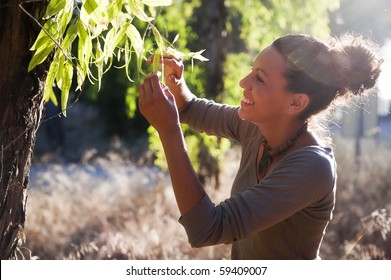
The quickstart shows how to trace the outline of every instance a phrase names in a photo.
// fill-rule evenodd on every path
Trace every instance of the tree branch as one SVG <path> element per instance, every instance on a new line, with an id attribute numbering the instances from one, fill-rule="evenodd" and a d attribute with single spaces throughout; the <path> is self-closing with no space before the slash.
<path id="1" fill-rule="evenodd" d="M 8 2 L 0 4 L 0 8 L 5 8 L 10 7 L 14 5 L 25 4 L 23 3 L 40 2 L 45 2 L 48 0 L 7 0 L 9 1 L 5 0 Z"/>
<path id="2" fill-rule="evenodd" d="M 51 39 L 62 52 L 67 59 L 71 62 L 74 69 L 77 69 L 76 65 L 60 45 L 58 41 L 50 35 L 40 22 L 25 9 L 24 8 L 21 3 L 34 2 L 42 2 L 46 0 L 17 0 L 14 2 L 19 2 L 19 6 L 21 10 L 35 22 Z M 63 112 L 72 107 L 78 102 L 79 98 L 83 91 L 82 88 L 76 95 L 72 103 L 63 110 L 57 114 L 41 121 L 41 124 L 48 121 L 53 118 L 59 116 L 64 113 Z M 21 137 L 26 133 L 34 127 L 27 127 L 24 131 L 24 132 L 19 135 L 5 147 L 1 146 L 1 156 L 2 158 L 3 156 L 3 152 L 8 149 Z M 0 170 L 1 171 L 0 176 L 1 174 L 0 180 L 2 176 L 2 170 Z M 1 164 L 3 160 L 1 157 L 1 159 Z M 1 4 L 0 7 L 1 9 Z"/>
<path id="3" fill-rule="evenodd" d="M 19 4 L 19 6 L 22 10 L 25 13 L 43 30 L 46 34 L 46 35 L 50 37 L 50 38 L 55 44 L 63 53 L 66 58 L 70 61 L 72 62 L 72 60 L 61 46 L 58 41 L 49 34 L 49 33 L 39 21 L 31 15 L 28 11 L 23 8 L 22 4 Z"/>

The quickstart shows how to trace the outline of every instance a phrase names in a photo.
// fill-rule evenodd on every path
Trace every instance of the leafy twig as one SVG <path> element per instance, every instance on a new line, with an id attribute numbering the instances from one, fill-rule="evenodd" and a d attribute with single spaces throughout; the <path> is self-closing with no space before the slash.
<path id="1" fill-rule="evenodd" d="M 55 38 L 53 38 L 40 22 L 31 15 L 28 11 L 23 8 L 22 4 L 19 4 L 19 6 L 22 10 L 25 13 L 38 25 L 55 44 L 63 53 L 66 58 L 70 61 L 72 61 L 72 60 L 63 49 Z"/>

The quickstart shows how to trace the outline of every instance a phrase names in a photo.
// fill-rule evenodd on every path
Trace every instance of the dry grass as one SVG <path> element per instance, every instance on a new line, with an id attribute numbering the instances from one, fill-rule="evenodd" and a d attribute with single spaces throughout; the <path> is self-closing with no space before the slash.
<path id="1" fill-rule="evenodd" d="M 322 248 L 323 258 L 330 259 L 391 259 L 391 165 L 390 161 L 391 155 L 390 142 L 384 142 L 366 139 L 361 141 L 361 155 L 358 165 L 355 159 L 355 141 L 337 138 L 335 152 L 338 164 L 338 178 L 337 201 L 333 219 L 328 227 Z"/>
<path id="2" fill-rule="evenodd" d="M 178 222 L 179 215 L 167 174 L 152 167 L 139 167 L 112 154 L 102 158 L 98 158 L 86 164 L 64 164 L 56 163 L 35 165 L 32 172 L 27 209 L 27 218 L 24 233 L 27 241 L 20 249 L 26 258 L 52 259 L 229 259 L 230 247 L 224 245 L 207 248 L 193 249 L 188 245 L 186 234 Z M 352 142 L 337 139 L 336 148 L 339 181 L 337 203 L 333 220 L 329 226 L 321 250 L 321 258 L 326 259 L 391 259 L 391 176 L 391 165 L 388 161 L 391 157 L 391 152 L 387 144 L 367 143 L 363 144 L 363 155 L 360 169 L 355 169 Z M 216 191 L 209 187 L 208 191 L 217 203 L 229 194 L 229 185 L 237 165 L 237 154 L 227 159 L 221 189 Z"/>
<path id="3" fill-rule="evenodd" d="M 220 259 L 229 258 L 229 246 L 217 246 L 212 248 L 192 249 L 188 244 L 185 232 L 178 222 L 179 213 L 167 174 L 153 167 L 138 167 L 120 160 L 100 158 L 89 164 L 55 164 L 34 166 L 27 208 L 27 216 L 25 230 L 26 242 L 21 249 L 26 258 L 49 259 Z"/>

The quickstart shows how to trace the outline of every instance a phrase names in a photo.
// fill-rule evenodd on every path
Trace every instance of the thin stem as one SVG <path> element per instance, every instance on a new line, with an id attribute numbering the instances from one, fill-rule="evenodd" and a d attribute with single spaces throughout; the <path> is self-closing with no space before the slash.
<path id="1" fill-rule="evenodd" d="M 46 2 L 46 0 L 10 0 L 9 2 L 0 4 L 0 8 L 4 8 L 11 7 L 13 5 L 19 5 L 24 3 L 41 2 Z"/>
<path id="2" fill-rule="evenodd" d="M 55 44 L 62 52 L 67 59 L 72 62 L 72 60 L 67 54 L 63 48 L 61 46 L 56 39 L 52 37 L 49 33 L 40 22 L 31 15 L 28 11 L 23 8 L 22 4 L 19 4 L 19 6 L 22 10 L 25 13 L 38 25 Z"/>

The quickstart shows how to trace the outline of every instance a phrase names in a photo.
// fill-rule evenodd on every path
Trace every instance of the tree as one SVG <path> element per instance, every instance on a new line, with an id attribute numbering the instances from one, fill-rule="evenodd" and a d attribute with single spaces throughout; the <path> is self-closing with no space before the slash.
<path id="1" fill-rule="evenodd" d="M 8 259 L 14 256 L 18 242 L 21 238 L 20 229 L 24 224 L 25 218 L 28 180 L 32 151 L 35 143 L 36 131 L 42 116 L 43 104 L 43 86 L 46 76 L 47 64 L 41 65 L 29 73 L 27 71 L 28 65 L 31 55 L 29 48 L 34 41 L 40 29 L 22 10 L 14 1 L 3 1 L 0 8 L 0 48 L 1 52 L 0 61 L 1 68 L 0 73 L 0 232 L 1 236 L 0 243 L 0 259 Z M 41 18 L 45 10 L 45 4 L 37 2 L 24 5 L 25 9 L 34 17 Z"/>

